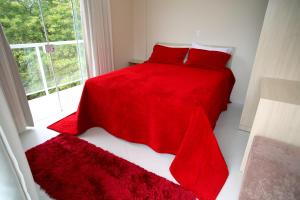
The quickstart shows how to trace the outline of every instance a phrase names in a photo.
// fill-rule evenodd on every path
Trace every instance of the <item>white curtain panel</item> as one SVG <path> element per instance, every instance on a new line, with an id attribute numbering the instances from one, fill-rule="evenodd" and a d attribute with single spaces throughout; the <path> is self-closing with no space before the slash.
<path id="1" fill-rule="evenodd" d="M 19 133 L 23 132 L 27 126 L 34 126 L 33 120 L 28 103 L 23 85 L 19 76 L 17 64 L 13 56 L 10 48 L 8 43 L 6 39 L 1 24 L 0 27 L 0 81 L 3 88 L 5 97 L 8 103 L 16 125 Z"/>
<path id="2" fill-rule="evenodd" d="M 82 22 L 83 26 L 83 31 L 86 54 L 88 69 L 88 76 L 92 77 L 112 71 L 114 70 L 113 57 L 112 32 L 111 23 L 111 19 L 110 0 L 81 0 L 80 2 Z"/>

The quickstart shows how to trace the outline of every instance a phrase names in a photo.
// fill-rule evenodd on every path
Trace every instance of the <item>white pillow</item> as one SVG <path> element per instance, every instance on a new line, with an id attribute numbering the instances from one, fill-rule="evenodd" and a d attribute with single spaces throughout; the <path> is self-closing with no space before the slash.
<path id="1" fill-rule="evenodd" d="M 186 44 L 182 44 L 170 43 L 156 43 L 159 45 L 167 47 L 176 48 L 191 48 L 191 45 Z"/>
<path id="2" fill-rule="evenodd" d="M 222 47 L 212 46 L 204 45 L 194 42 L 192 44 L 192 48 L 196 49 L 200 49 L 212 51 L 217 51 L 226 53 L 231 54 L 233 50 L 233 48 L 229 47 Z"/>

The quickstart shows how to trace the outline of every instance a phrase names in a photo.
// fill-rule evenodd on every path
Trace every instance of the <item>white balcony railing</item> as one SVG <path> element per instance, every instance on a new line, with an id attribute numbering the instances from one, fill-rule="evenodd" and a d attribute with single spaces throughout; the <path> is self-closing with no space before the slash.
<path id="1" fill-rule="evenodd" d="M 52 89 L 56 87 L 48 87 L 46 76 L 44 69 L 44 67 L 40 50 L 40 46 L 41 47 L 45 48 L 45 45 L 55 45 L 53 46 L 67 45 L 82 44 L 83 42 L 83 40 L 71 40 L 69 41 L 60 41 L 50 42 L 36 43 L 16 44 L 11 44 L 10 46 L 12 50 L 15 49 L 23 49 L 34 48 L 37 58 L 38 64 L 38 68 L 41 76 L 43 88 L 43 90 L 38 90 L 33 92 L 27 93 L 26 94 L 27 96 L 30 95 L 38 93 L 44 91 L 47 96 L 49 93 L 49 89 Z M 61 84 L 57 85 L 57 87 L 59 87 L 70 84 L 70 83 L 74 83 L 82 80 L 82 77 L 81 79 L 75 80 Z"/>

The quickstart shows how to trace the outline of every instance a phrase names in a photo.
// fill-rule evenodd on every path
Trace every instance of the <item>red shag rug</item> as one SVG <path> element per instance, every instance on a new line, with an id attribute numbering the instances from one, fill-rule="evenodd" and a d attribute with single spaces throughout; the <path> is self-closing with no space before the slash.
<path id="1" fill-rule="evenodd" d="M 142 168 L 116 156 L 108 152 L 74 136 L 62 134 L 50 140 L 27 151 L 26 155 L 35 180 L 48 194 L 51 197 L 58 200 L 94 200 L 98 199 L 105 200 L 132 200 L 130 199 L 138 200 L 142 199 L 153 200 L 183 200 L 196 199 L 195 195 L 179 186 Z"/>

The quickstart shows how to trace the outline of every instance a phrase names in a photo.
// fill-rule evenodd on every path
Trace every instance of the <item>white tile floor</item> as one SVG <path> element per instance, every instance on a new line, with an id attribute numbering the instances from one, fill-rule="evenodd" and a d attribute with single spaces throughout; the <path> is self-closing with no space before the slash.
<path id="1" fill-rule="evenodd" d="M 237 104 L 231 104 L 226 112 L 222 113 L 215 129 L 215 133 L 229 169 L 229 176 L 217 199 L 220 200 L 234 200 L 238 199 L 238 195 L 242 179 L 242 174 L 239 169 L 248 138 L 248 133 L 238 130 L 239 121 L 242 109 L 242 106 Z M 147 146 L 128 142 L 117 138 L 111 135 L 103 129 L 99 128 L 93 128 L 80 135 L 79 137 L 119 156 L 144 168 L 170 180 L 176 182 L 170 173 L 168 169 L 174 157 L 173 155 L 167 154 L 160 154 L 155 152 Z M 44 125 L 42 125 L 27 131 L 21 135 L 21 139 L 24 149 L 26 150 L 51 138 L 57 135 L 56 132 L 46 129 Z M 44 194 L 42 199 L 47 199 Z"/>
<path id="2" fill-rule="evenodd" d="M 60 117 L 61 115 L 65 115 L 68 113 L 74 112 L 77 108 L 81 95 L 83 88 L 82 84 L 59 92 L 59 95 L 61 104 L 61 108 L 60 109 L 60 104 L 59 102 L 57 93 L 54 93 L 34 99 L 28 101 L 33 118 L 34 122 L 37 123 L 41 124 L 45 121 L 47 123 L 49 118 L 55 119 L 56 118 Z M 52 117 L 55 116 L 57 117 Z"/>

